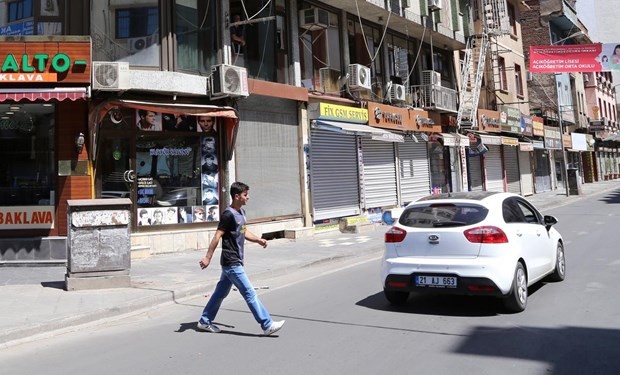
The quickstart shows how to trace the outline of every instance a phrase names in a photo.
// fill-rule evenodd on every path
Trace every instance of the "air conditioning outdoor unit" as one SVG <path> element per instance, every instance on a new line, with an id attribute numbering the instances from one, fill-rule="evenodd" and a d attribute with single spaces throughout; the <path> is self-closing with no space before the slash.
<path id="1" fill-rule="evenodd" d="M 125 90 L 129 89 L 130 84 L 129 81 L 129 62 L 97 62 L 93 61 L 92 66 L 92 87 L 94 90 L 111 91 Z"/>
<path id="2" fill-rule="evenodd" d="M 392 84 L 390 91 L 390 95 L 392 103 L 393 102 L 401 102 L 401 103 L 406 101 L 406 93 L 405 86 L 400 84 Z"/>
<path id="3" fill-rule="evenodd" d="M 348 67 L 348 75 L 349 73 L 348 82 L 348 86 L 350 90 L 371 90 L 371 79 L 370 68 L 359 64 L 350 64 Z"/>
<path id="4" fill-rule="evenodd" d="M 310 31 L 326 29 L 329 24 L 329 14 L 326 10 L 318 8 L 310 8 L 306 9 L 299 10 L 299 23 L 300 27 Z"/>
<path id="5" fill-rule="evenodd" d="M 341 76 L 340 71 L 330 68 L 319 68 L 320 78 L 320 90 L 324 93 L 339 93 L 341 88 L 339 81 Z"/>
<path id="6" fill-rule="evenodd" d="M 422 84 L 425 85 L 436 85 L 441 86 L 441 74 L 438 72 L 430 70 L 425 70 L 427 71 L 422 71 Z"/>
<path id="7" fill-rule="evenodd" d="M 247 72 L 246 68 L 231 65 L 221 64 L 220 65 L 216 65 L 211 68 L 210 87 L 210 97 L 237 97 L 242 96 L 247 97 L 249 94 L 248 89 Z"/>
<path id="8" fill-rule="evenodd" d="M 133 53 L 135 53 L 145 49 L 149 47 L 152 43 L 152 37 L 150 36 L 147 36 L 143 37 L 133 38 L 127 39 L 128 47 L 129 51 Z"/>
<path id="9" fill-rule="evenodd" d="M 428 0 L 428 8 L 430 11 L 434 11 L 442 9 L 442 4 L 441 0 Z"/>

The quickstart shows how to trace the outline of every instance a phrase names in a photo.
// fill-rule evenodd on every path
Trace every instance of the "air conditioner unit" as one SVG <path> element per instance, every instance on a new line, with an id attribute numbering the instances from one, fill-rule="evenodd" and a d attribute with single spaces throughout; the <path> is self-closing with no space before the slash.
<path id="1" fill-rule="evenodd" d="M 324 93 L 340 93 L 341 85 L 339 81 L 341 77 L 340 71 L 330 68 L 319 68 L 320 78 L 320 90 Z"/>
<path id="2" fill-rule="evenodd" d="M 428 0 L 428 8 L 430 11 L 434 11 L 442 9 L 442 4 L 441 0 Z"/>
<path id="3" fill-rule="evenodd" d="M 371 90 L 371 79 L 370 68 L 359 64 L 349 64 L 348 69 L 348 75 L 349 73 L 348 82 L 348 86 L 350 90 Z"/>
<path id="4" fill-rule="evenodd" d="M 436 85 L 441 86 L 441 74 L 438 72 L 430 70 L 425 70 L 427 71 L 422 71 L 422 84 L 425 85 Z"/>
<path id="5" fill-rule="evenodd" d="M 129 89 L 130 84 L 129 81 L 129 62 L 98 62 L 92 61 L 92 88 L 95 90 L 105 90 L 112 91 Z"/>
<path id="6" fill-rule="evenodd" d="M 128 50 L 133 53 L 135 53 L 143 50 L 151 46 L 153 37 L 149 36 L 134 38 L 127 39 L 128 46 Z"/>
<path id="7" fill-rule="evenodd" d="M 326 29 L 329 24 L 329 14 L 326 10 L 318 8 L 310 8 L 306 9 L 299 10 L 299 23 L 300 27 L 310 31 Z"/>
<path id="8" fill-rule="evenodd" d="M 223 97 L 228 96 L 232 97 L 243 96 L 247 97 L 249 94 L 248 89 L 247 72 L 246 68 L 231 65 L 221 64 L 220 65 L 216 65 L 211 68 L 210 87 L 210 97 Z"/>
<path id="9" fill-rule="evenodd" d="M 394 102 L 405 102 L 406 100 L 406 93 L 405 86 L 400 84 L 392 84 L 391 86 L 390 93 L 391 101 Z"/>

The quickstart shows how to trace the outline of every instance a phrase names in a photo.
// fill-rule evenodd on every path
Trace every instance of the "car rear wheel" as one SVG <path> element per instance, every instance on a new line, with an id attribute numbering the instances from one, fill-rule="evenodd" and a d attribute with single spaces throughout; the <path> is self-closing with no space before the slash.
<path id="1" fill-rule="evenodd" d="M 384 290 L 384 294 L 386 298 L 391 304 L 396 305 L 401 305 L 405 304 L 409 297 L 409 292 Z"/>
<path id="2" fill-rule="evenodd" d="M 557 282 L 565 280 L 565 260 L 564 249 L 562 243 L 558 242 L 557 247 L 556 259 L 554 272 L 549 276 L 549 280 Z"/>
<path id="3" fill-rule="evenodd" d="M 525 310 L 527 303 L 528 293 L 527 280 L 527 276 L 523 264 L 519 262 L 516 267 L 514 275 L 513 283 L 511 293 L 505 298 L 504 304 L 507 310 L 511 312 L 521 312 Z"/>

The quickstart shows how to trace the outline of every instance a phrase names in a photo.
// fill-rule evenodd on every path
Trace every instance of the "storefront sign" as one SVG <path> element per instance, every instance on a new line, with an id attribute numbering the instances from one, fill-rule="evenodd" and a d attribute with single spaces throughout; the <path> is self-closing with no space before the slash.
<path id="1" fill-rule="evenodd" d="M 591 121 L 589 127 L 589 131 L 594 132 L 600 131 L 604 131 L 605 129 L 605 125 L 603 121 L 601 120 L 594 120 L 596 121 Z"/>
<path id="2" fill-rule="evenodd" d="M 525 152 L 533 151 L 534 150 L 534 146 L 532 143 L 528 143 L 522 142 L 520 143 L 519 144 L 519 150 Z"/>
<path id="3" fill-rule="evenodd" d="M 544 142 L 542 141 L 533 140 L 532 143 L 534 149 L 544 149 L 545 147 Z"/>
<path id="4" fill-rule="evenodd" d="M 351 107 L 326 103 L 310 103 L 308 107 L 309 115 L 309 119 L 314 119 L 335 120 L 348 122 L 365 124 L 368 123 L 368 109 L 364 108 Z"/>
<path id="5" fill-rule="evenodd" d="M 521 134 L 524 136 L 532 136 L 533 134 L 533 116 L 523 115 L 521 117 Z"/>
<path id="6" fill-rule="evenodd" d="M 503 121 L 504 117 L 502 116 L 500 117 L 502 121 L 501 123 L 502 131 L 515 133 L 520 134 L 521 132 L 521 113 L 519 109 L 514 107 L 506 106 L 501 106 L 501 112 L 505 114 L 505 121 Z"/>
<path id="7" fill-rule="evenodd" d="M 518 146 L 519 144 L 519 142 L 517 138 L 506 137 L 502 137 L 502 145 L 513 146 Z"/>
<path id="8" fill-rule="evenodd" d="M 30 41 L 28 37 L 22 37 L 18 43 L 0 36 L 0 83 L 16 83 L 20 84 L 41 83 L 90 83 L 90 51 L 91 47 L 89 39 L 82 39 L 85 41 L 72 41 L 68 39 L 57 38 L 58 42 L 41 42 L 38 38 Z"/>
<path id="9" fill-rule="evenodd" d="M 492 132 L 501 132 L 500 117 L 500 113 L 496 111 L 486 110 L 482 109 L 478 109 L 478 125 L 480 129 L 485 131 Z"/>
<path id="10" fill-rule="evenodd" d="M 571 133 L 570 135 L 572 143 L 571 147 L 573 150 L 584 151 L 588 151 L 587 136 L 586 134 L 575 133 Z"/>
<path id="11" fill-rule="evenodd" d="M 533 116 L 532 119 L 532 123 L 533 135 L 536 136 L 544 136 L 544 120 L 540 117 Z"/>
<path id="12" fill-rule="evenodd" d="M 572 148 L 572 142 L 571 135 L 569 134 L 563 134 L 562 137 L 562 143 L 564 148 Z"/>
<path id="13" fill-rule="evenodd" d="M 55 215 L 54 206 L 5 206 L 0 208 L 0 230 L 19 229 L 50 229 L 54 228 L 54 219 Z"/>
<path id="14" fill-rule="evenodd" d="M 560 132 L 557 128 L 545 126 L 544 129 L 545 144 L 545 148 L 552 149 L 561 149 L 562 147 Z"/>
<path id="15" fill-rule="evenodd" d="M 374 103 L 369 103 L 368 110 L 369 125 L 382 128 L 406 131 L 435 132 L 440 132 L 441 128 L 440 124 L 436 124 L 434 120 L 430 118 L 428 112 L 415 109 L 409 109 L 396 107 Z"/>

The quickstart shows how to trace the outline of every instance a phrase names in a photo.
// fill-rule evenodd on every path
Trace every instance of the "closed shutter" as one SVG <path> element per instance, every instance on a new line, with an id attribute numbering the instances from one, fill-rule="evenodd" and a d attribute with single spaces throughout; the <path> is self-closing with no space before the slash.
<path id="1" fill-rule="evenodd" d="M 430 176 L 428 156 L 428 148 L 426 142 L 419 142 L 417 143 L 412 140 L 405 140 L 405 143 L 397 143 L 399 163 L 401 203 L 406 204 L 413 201 L 430 194 Z"/>
<path id="2" fill-rule="evenodd" d="M 503 172 L 501 152 L 500 146 L 496 145 L 488 145 L 488 151 L 485 155 L 486 183 L 486 191 L 495 191 L 504 192 Z"/>
<path id="3" fill-rule="evenodd" d="M 518 147 L 508 146 L 503 146 L 504 154 L 504 167 L 506 171 L 507 191 L 513 193 L 517 194 L 521 194 L 521 188 L 519 166 Z"/>
<path id="4" fill-rule="evenodd" d="M 530 159 L 531 152 L 518 151 L 519 164 L 519 168 L 521 180 L 521 194 L 524 196 L 528 196 L 534 194 L 533 177 L 532 170 L 531 166 Z"/>
<path id="5" fill-rule="evenodd" d="M 470 189 L 472 191 L 483 191 L 483 182 L 482 169 L 481 158 L 480 154 L 475 156 L 468 156 L 468 165 Z"/>
<path id="6" fill-rule="evenodd" d="M 335 218 L 360 214 L 358 172 L 357 145 L 355 136 L 314 129 L 311 132 L 310 157 L 310 173 L 311 191 L 314 221 L 330 218 Z"/>
<path id="7" fill-rule="evenodd" d="M 397 206 L 397 194 L 396 171 L 394 152 L 394 143 L 363 138 L 362 141 L 363 181 L 365 208 L 372 208 L 392 206 Z"/>
<path id="8" fill-rule="evenodd" d="M 240 181 L 246 182 L 251 187 L 252 203 L 251 215 L 252 219 L 302 215 L 301 190 L 299 179 L 300 168 L 299 163 L 299 124 L 297 112 L 297 105 L 296 101 L 258 96 L 249 100 L 242 100 L 239 105 L 240 123 L 235 146 L 236 170 L 236 178 Z M 273 191 L 278 191 L 278 204 L 273 204 Z"/>

